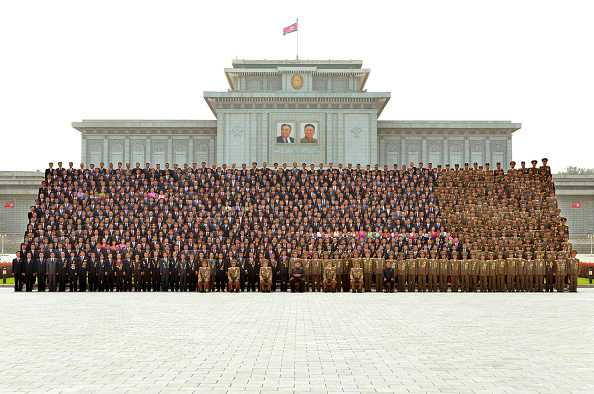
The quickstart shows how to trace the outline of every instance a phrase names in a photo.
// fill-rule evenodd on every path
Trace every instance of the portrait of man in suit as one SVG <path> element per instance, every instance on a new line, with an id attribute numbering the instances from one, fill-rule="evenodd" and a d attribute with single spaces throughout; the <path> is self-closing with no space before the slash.
<path id="1" fill-rule="evenodd" d="M 300 143 L 318 143 L 318 142 L 317 138 L 313 138 L 316 132 L 316 128 L 317 124 L 315 123 L 308 123 L 303 126 L 302 133 L 301 132 L 302 138 L 300 139 Z"/>
<path id="2" fill-rule="evenodd" d="M 295 143 L 295 139 L 291 135 L 293 127 L 293 123 L 279 123 L 279 136 L 277 136 L 277 143 L 290 144 L 291 144 Z"/>

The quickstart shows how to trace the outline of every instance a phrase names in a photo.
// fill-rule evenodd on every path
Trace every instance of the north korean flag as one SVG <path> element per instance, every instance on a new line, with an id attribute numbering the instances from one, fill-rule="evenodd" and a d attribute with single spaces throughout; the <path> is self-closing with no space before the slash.
<path id="1" fill-rule="evenodd" d="M 7 208 L 16 206 L 15 205 L 15 201 L 13 201 L 9 203 L 6 203 L 4 207 Z"/>
<path id="2" fill-rule="evenodd" d="M 575 203 L 571 203 L 571 207 L 574 208 L 581 208 L 581 202 L 573 202 Z"/>
<path id="3" fill-rule="evenodd" d="M 283 31 L 283 35 L 284 35 L 297 31 L 297 23 L 295 23 L 291 25 L 284 28 Z"/>

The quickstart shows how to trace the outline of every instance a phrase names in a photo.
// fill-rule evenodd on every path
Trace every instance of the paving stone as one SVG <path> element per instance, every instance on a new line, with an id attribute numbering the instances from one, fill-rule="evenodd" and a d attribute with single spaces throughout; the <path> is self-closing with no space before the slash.
<path id="1" fill-rule="evenodd" d="M 594 289 L 580 289 L 579 293 L 555 294 L 480 294 L 375 294 L 250 294 L 142 293 L 16 294 L 8 289 L 0 289 L 4 318 L 0 324 L 8 349 L 0 354 L 4 380 L 1 392 L 169 392 L 175 390 L 202 392 L 475 392 L 501 393 L 594 392 L 594 348 L 588 345 L 594 340 Z"/>

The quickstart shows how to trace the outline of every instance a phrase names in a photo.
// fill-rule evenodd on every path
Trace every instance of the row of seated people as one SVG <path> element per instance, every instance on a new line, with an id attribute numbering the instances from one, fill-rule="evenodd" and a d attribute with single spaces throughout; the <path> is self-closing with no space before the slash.
<path id="1" fill-rule="evenodd" d="M 160 258 L 156 251 L 152 258 L 147 251 L 143 257 L 108 253 L 107 257 L 97 256 L 94 250 L 88 257 L 83 250 L 78 257 L 73 251 L 69 257 L 64 251 L 58 258 L 52 251 L 49 258 L 34 259 L 30 250 L 23 258 L 19 251 L 13 262 L 13 271 L 15 278 L 15 291 L 21 291 L 24 283 L 27 291 L 32 291 L 36 278 L 39 292 L 45 292 L 46 284 L 50 291 L 65 291 L 67 282 L 71 291 L 105 291 L 200 291 L 204 292 L 215 291 L 276 291 L 277 284 L 281 292 L 287 291 L 289 284 L 292 291 L 329 291 L 371 291 L 374 281 L 376 291 L 430 291 L 475 292 L 480 288 L 481 292 L 505 291 L 532 292 L 553 291 L 554 286 L 562 293 L 568 283 L 570 291 L 577 292 L 577 281 L 580 265 L 575 250 L 569 255 L 538 252 L 533 260 L 532 253 L 484 253 L 476 251 L 449 254 L 444 250 L 439 256 L 435 250 L 426 255 L 422 250 L 416 258 L 411 250 L 410 254 L 388 252 L 388 259 L 371 256 L 371 251 L 365 251 L 362 259 L 356 252 L 354 258 L 326 253 L 320 259 L 315 256 L 299 257 L 296 251 L 290 258 L 284 250 L 280 259 L 252 258 L 227 259 L 221 255 L 207 258 L 201 252 L 198 257 L 164 253 Z"/>

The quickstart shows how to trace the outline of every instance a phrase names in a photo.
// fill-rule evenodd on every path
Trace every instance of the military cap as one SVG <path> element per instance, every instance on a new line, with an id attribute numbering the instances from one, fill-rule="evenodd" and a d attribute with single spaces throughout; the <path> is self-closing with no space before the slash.
<path id="1" fill-rule="evenodd" d="M 521 161 L 521 164 L 525 164 L 526 162 L 525 161 Z"/>
<path id="2" fill-rule="evenodd" d="M 537 160 L 533 160 L 532 159 L 531 164 L 535 164 L 539 162 Z"/>
<path id="3" fill-rule="evenodd" d="M 418 253 L 425 255 L 426 254 L 424 250 L 422 250 Z"/>
<path id="4" fill-rule="evenodd" d="M 561 252 L 557 252 L 557 256 L 563 256 L 563 253 Z"/>
<path id="5" fill-rule="evenodd" d="M 495 253 L 494 255 L 494 252 L 488 252 L 488 257 L 494 257 Z"/>
<path id="6" fill-rule="evenodd" d="M 567 220 L 567 218 L 563 217 L 561 219 L 562 222 L 566 222 Z"/>
<path id="7" fill-rule="evenodd" d="M 324 251 L 322 255 L 325 256 L 329 256 L 329 252 L 327 251 L 325 251 L 325 253 Z"/>
<path id="8" fill-rule="evenodd" d="M 501 165 L 501 162 L 497 162 L 496 165 Z"/>
<path id="9" fill-rule="evenodd" d="M 414 255 L 414 252 L 413 251 L 409 251 L 408 254 L 409 255 Z"/>
<path id="10" fill-rule="evenodd" d="M 438 253 L 434 250 L 431 250 L 430 253 L 431 255 L 435 255 Z M 445 255 L 445 252 L 444 253 Z"/>
<path id="11" fill-rule="evenodd" d="M 543 158 L 542 161 L 542 162 L 546 162 L 549 160 L 547 158 Z"/>
<path id="12" fill-rule="evenodd" d="M 388 254 L 390 256 L 394 256 L 394 252 L 393 251 L 389 251 Z"/>
<path id="13" fill-rule="evenodd" d="M 462 253 L 460 254 L 464 255 L 468 255 L 468 252 L 466 251 L 462 251 Z M 453 250 L 452 254 L 458 254 L 458 252 L 454 251 Z"/>
<path id="14" fill-rule="evenodd" d="M 503 256 L 505 254 L 501 251 L 498 251 L 497 253 L 498 257 L 499 255 Z"/>
<path id="15" fill-rule="evenodd" d="M 465 166 L 468 166 L 470 164 L 468 163 L 464 163 Z"/>
<path id="16" fill-rule="evenodd" d="M 490 166 L 490 163 L 486 162 L 488 163 L 485 163 L 485 166 Z"/>
<path id="17" fill-rule="evenodd" d="M 510 164 L 510 165 L 514 165 L 517 163 L 515 161 L 511 161 Z"/>
<path id="18" fill-rule="evenodd" d="M 533 253 L 529 251 L 525 252 L 526 256 L 532 256 Z"/>
<path id="19" fill-rule="evenodd" d="M 578 250 L 573 249 L 571 252 L 572 255 L 575 254 L 579 253 L 576 251 Z"/>
<path id="20" fill-rule="evenodd" d="M 441 251 L 440 254 L 443 255 L 447 255 L 447 252 L 445 251 Z"/>

